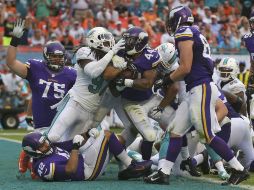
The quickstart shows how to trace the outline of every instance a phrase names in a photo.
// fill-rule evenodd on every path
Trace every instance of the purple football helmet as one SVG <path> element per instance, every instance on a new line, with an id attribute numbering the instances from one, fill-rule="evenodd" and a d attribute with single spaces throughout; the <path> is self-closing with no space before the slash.
<path id="1" fill-rule="evenodd" d="M 128 55 L 132 55 L 141 52 L 148 44 L 148 42 L 149 38 L 147 33 L 142 29 L 138 27 L 132 27 L 127 30 L 127 31 L 123 33 L 123 37 L 125 41 L 125 48 Z"/>
<path id="2" fill-rule="evenodd" d="M 48 155 L 49 155 L 53 152 L 53 148 L 51 146 L 50 148 L 50 143 L 47 138 L 47 137 L 38 132 L 33 132 L 24 136 L 22 143 L 22 147 L 25 152 L 30 156 L 34 158 L 37 158 L 42 157 Z M 44 152 L 40 151 L 39 148 L 43 146 L 45 142 L 48 143 L 49 147 L 49 149 Z"/>
<path id="3" fill-rule="evenodd" d="M 45 46 L 43 52 L 44 59 L 46 60 L 48 68 L 51 70 L 56 71 L 56 72 L 61 70 L 64 67 L 65 63 L 65 49 L 63 45 L 58 41 L 55 41 L 51 42 L 47 42 Z"/>
<path id="4" fill-rule="evenodd" d="M 181 25 L 187 23 L 192 25 L 194 22 L 194 18 L 191 11 L 188 7 L 184 6 L 178 6 L 174 8 L 169 12 L 169 13 L 166 19 L 166 26 L 167 30 L 170 35 L 174 35 L 174 34 L 179 27 Z"/>
<path id="5" fill-rule="evenodd" d="M 252 34 L 254 31 L 254 13 L 253 11 L 250 15 L 249 22 L 250 26 L 250 30 Z"/>

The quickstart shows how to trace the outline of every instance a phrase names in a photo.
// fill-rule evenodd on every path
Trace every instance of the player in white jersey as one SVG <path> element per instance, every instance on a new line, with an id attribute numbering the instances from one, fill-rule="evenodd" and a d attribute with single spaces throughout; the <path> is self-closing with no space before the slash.
<path id="1" fill-rule="evenodd" d="M 248 101 L 247 100 L 247 98 L 245 94 L 246 91 L 245 86 L 237 77 L 237 75 L 239 72 L 239 68 L 237 62 L 234 58 L 230 58 L 226 57 L 228 58 L 223 58 L 218 65 L 218 67 L 219 79 L 217 83 L 220 89 L 221 89 L 224 91 L 226 91 L 236 95 L 237 96 L 244 102 Z M 246 116 L 246 104 L 242 104 L 244 105 L 240 108 L 240 112 L 241 114 Z"/>
<path id="2" fill-rule="evenodd" d="M 87 130 L 87 121 L 91 120 L 99 104 L 100 99 L 99 92 L 103 84 L 104 80 L 116 75 L 121 71 L 108 65 L 113 57 L 119 50 L 124 48 L 124 40 L 120 40 L 116 45 L 114 40 L 113 35 L 104 28 L 100 27 L 96 27 L 88 32 L 87 39 L 88 47 L 83 47 L 78 50 L 76 54 L 77 64 L 74 66 L 77 70 L 77 78 L 73 87 L 68 94 L 58 106 L 58 112 L 53 121 L 47 135 L 49 140 L 53 142 L 63 141 L 71 139 L 77 134 L 79 134 Z"/>

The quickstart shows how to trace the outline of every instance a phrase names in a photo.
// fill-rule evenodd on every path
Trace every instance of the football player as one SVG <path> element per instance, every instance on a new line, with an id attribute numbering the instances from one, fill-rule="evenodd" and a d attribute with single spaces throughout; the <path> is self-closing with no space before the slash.
<path id="1" fill-rule="evenodd" d="M 42 181 L 74 181 L 95 180 L 104 172 L 108 163 L 109 163 L 112 154 L 124 163 L 123 164 L 128 168 L 118 173 L 118 180 L 127 180 L 131 178 L 137 178 L 142 176 L 150 170 L 151 165 L 151 161 L 135 162 L 129 157 L 123 147 L 119 142 L 114 134 L 104 130 L 98 131 L 95 127 L 82 135 L 76 135 L 73 140 L 56 143 L 50 143 L 46 137 L 40 133 L 34 132 L 25 135 L 22 142 L 22 147 L 25 152 L 33 158 L 33 169 Z"/>
<path id="2" fill-rule="evenodd" d="M 254 12 L 252 12 L 249 19 L 250 31 L 250 32 L 244 35 L 242 39 L 249 53 L 250 57 L 250 63 L 251 63 L 250 67 L 250 71 L 247 88 L 247 99 L 248 97 L 247 106 L 248 104 L 247 109 L 250 116 L 250 120 L 251 118 L 253 123 L 254 115 L 254 100 L 253 96 L 254 92 L 254 47 L 253 49 L 254 41 L 253 43 L 254 35 Z"/>
<path id="3" fill-rule="evenodd" d="M 233 94 L 234 94 L 241 99 L 242 102 L 246 102 L 247 100 L 247 98 L 245 94 L 245 87 L 243 83 L 237 78 L 237 75 L 239 72 L 238 64 L 234 58 L 223 58 L 220 62 L 217 67 L 219 74 L 219 80 L 217 84 L 218 84 L 219 88 L 223 90 L 223 91 L 227 91 Z M 245 116 L 247 115 L 246 104 L 243 104 L 242 107 L 238 108 L 237 112 L 239 112 L 243 115 Z"/>
<path id="4" fill-rule="evenodd" d="M 18 60 L 16 60 L 17 46 L 19 45 L 20 39 L 25 31 L 25 20 L 18 20 L 15 24 L 12 34 L 13 36 L 10 45 L 7 50 L 7 55 L 6 59 L 7 65 L 14 73 L 23 78 L 28 80 L 32 93 L 32 111 L 34 127 L 36 131 L 44 132 L 50 125 L 53 119 L 56 114 L 56 109 L 51 109 L 51 106 L 59 102 L 63 98 L 70 88 L 74 85 L 76 78 L 76 71 L 69 67 L 65 67 L 65 61 L 64 57 L 65 53 L 65 50 L 61 43 L 57 41 L 51 42 L 46 44 L 43 51 L 44 60 L 33 59 L 29 59 L 25 64 Z M 27 169 L 29 157 L 22 151 L 20 155 L 19 164 L 19 170 L 21 173 L 25 173 Z"/>
<path id="5" fill-rule="evenodd" d="M 179 57 L 179 67 L 172 73 L 163 80 L 162 86 L 170 84 L 175 81 L 184 80 L 186 84 L 186 89 L 188 93 L 186 100 L 181 103 L 178 110 L 181 116 L 180 120 L 174 120 L 178 123 L 171 123 L 170 132 L 170 141 L 166 158 L 159 161 L 164 163 L 160 165 L 159 171 L 143 179 L 148 183 L 169 184 L 169 177 L 171 169 L 182 147 L 182 137 L 191 127 L 193 125 L 199 134 L 200 140 L 202 143 L 206 143 L 225 160 L 229 163 L 233 170 L 228 182 L 233 184 L 237 184 L 248 178 L 249 174 L 234 156 L 232 152 L 224 141 L 215 135 L 212 129 L 218 124 L 216 119 L 215 106 L 218 99 L 218 90 L 216 86 L 212 81 L 212 77 L 214 66 L 210 56 L 210 49 L 209 44 L 204 36 L 200 32 L 197 27 L 192 27 L 194 20 L 191 10 L 187 7 L 183 6 L 179 6 L 172 9 L 169 13 L 167 18 L 166 25 L 169 33 L 175 37 L 175 41 Z"/>
<path id="6" fill-rule="evenodd" d="M 98 108 L 101 97 L 99 92 L 108 78 L 116 76 L 121 70 L 109 66 L 113 56 L 120 50 L 124 48 L 124 40 L 120 40 L 116 45 L 113 36 L 109 31 L 102 27 L 94 27 L 87 35 L 87 41 L 88 47 L 81 47 L 76 53 L 77 64 L 74 66 L 77 71 L 77 78 L 73 87 L 68 94 L 60 104 L 56 105 L 58 108 L 58 113 L 55 117 L 47 134 L 48 139 L 52 142 L 65 141 L 73 138 L 77 134 L 79 134 L 87 130 L 88 123 L 93 117 L 97 108 Z"/>

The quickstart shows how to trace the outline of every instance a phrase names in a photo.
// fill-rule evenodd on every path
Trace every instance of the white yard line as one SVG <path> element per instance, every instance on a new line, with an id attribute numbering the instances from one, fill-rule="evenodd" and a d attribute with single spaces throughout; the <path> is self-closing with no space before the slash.
<path id="1" fill-rule="evenodd" d="M 3 137 L 0 137 L 0 140 L 5 140 L 6 141 L 13 142 L 21 144 L 21 141 L 16 140 Z"/>
<path id="2" fill-rule="evenodd" d="M 0 133 L 0 137 L 1 135 L 4 136 L 23 136 L 27 134 L 28 133 Z"/>

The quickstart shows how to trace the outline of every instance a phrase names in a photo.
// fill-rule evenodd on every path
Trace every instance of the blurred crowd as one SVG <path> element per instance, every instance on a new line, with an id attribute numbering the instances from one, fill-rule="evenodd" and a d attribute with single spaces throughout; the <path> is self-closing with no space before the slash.
<path id="1" fill-rule="evenodd" d="M 180 5 L 185 5 L 190 7 L 195 18 L 195 22 L 206 37 L 212 46 L 218 48 L 220 52 L 228 51 L 235 52 L 239 51 L 242 46 L 241 37 L 245 34 L 249 32 L 248 18 L 253 8 L 254 4 L 252 0 L 0 0 L 0 44 L 8 45 L 11 39 L 10 33 L 14 25 L 15 20 L 20 17 L 27 19 L 27 24 L 29 29 L 28 36 L 24 36 L 22 40 L 22 45 L 37 46 L 43 46 L 47 40 L 60 40 L 67 48 L 71 49 L 75 46 L 85 43 L 85 36 L 90 29 L 96 26 L 101 26 L 105 27 L 111 31 L 118 40 L 124 31 L 129 27 L 133 25 L 139 26 L 145 29 L 148 33 L 150 37 L 150 46 L 155 47 L 161 43 L 168 42 L 173 42 L 173 38 L 166 33 L 164 25 L 166 14 L 171 8 Z"/>

